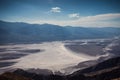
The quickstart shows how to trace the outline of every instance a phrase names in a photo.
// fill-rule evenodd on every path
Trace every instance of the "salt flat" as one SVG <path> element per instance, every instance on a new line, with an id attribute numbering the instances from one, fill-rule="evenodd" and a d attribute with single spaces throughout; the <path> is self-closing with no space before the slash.
<path id="1" fill-rule="evenodd" d="M 91 40 L 94 42 L 89 41 L 87 44 L 86 40 L 84 41 L 60 41 L 46 42 L 35 44 L 17 44 L 1 45 L 0 47 L 1 51 L 0 54 L 0 63 L 2 64 L 2 68 L 1 66 L 0 69 L 5 69 L 10 68 L 14 69 L 18 68 L 25 69 L 29 69 L 33 68 L 38 69 L 36 68 L 43 69 L 49 69 L 53 71 L 62 71 L 67 68 L 73 66 L 74 66 L 80 63 L 81 62 L 92 60 L 96 60 L 102 56 L 109 56 L 109 54 L 100 54 L 102 51 L 103 46 L 104 42 L 99 44 L 102 44 L 100 45 L 98 44 L 99 40 L 97 41 L 95 41 Z M 105 46 L 109 44 L 110 43 L 105 43 Z M 97 52 L 93 49 L 99 50 Z M 7 66 L 8 62 L 10 64 Z M 99 46 L 96 46 L 97 44 Z M 96 49 L 95 47 L 96 47 L 98 48 Z M 95 55 L 90 55 L 93 54 Z"/>
<path id="2" fill-rule="evenodd" d="M 89 60 L 93 60 L 98 58 L 101 56 L 90 56 L 83 53 L 79 54 L 77 54 L 66 48 L 65 49 L 64 42 L 60 42 L 56 41 L 57 42 L 47 42 L 40 44 L 28 44 L 20 45 L 16 45 L 16 47 L 21 47 L 25 49 L 39 49 L 43 50 L 42 52 L 38 52 L 34 54 L 31 54 L 27 56 L 19 58 L 17 63 L 14 65 L 13 66 L 13 67 L 18 68 L 28 69 L 29 68 L 35 68 L 46 69 L 55 70 L 59 70 L 63 68 L 67 68 L 66 67 L 78 64 L 80 62 L 86 61 Z"/>

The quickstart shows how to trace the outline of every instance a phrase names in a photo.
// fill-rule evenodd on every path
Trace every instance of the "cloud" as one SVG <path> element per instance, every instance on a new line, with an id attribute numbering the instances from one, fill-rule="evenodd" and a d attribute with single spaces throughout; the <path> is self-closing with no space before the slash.
<path id="1" fill-rule="evenodd" d="M 80 17 L 79 13 L 75 13 L 67 15 L 71 18 L 79 18 Z"/>
<path id="2" fill-rule="evenodd" d="M 111 20 L 115 19 L 120 18 L 120 13 L 111 13 L 107 14 L 103 14 L 92 16 L 90 16 L 79 18 L 79 21 L 91 21 L 89 22 L 98 21 L 104 21 Z"/>
<path id="3" fill-rule="evenodd" d="M 59 7 L 55 7 L 51 8 L 50 12 L 56 13 L 60 13 L 61 12 L 61 8 Z"/>
<path id="4" fill-rule="evenodd" d="M 72 24 L 70 25 L 83 26 L 90 27 L 88 26 L 97 27 L 120 27 L 120 23 L 119 25 L 120 19 L 120 13 L 110 13 L 108 14 L 102 14 L 93 16 L 89 16 L 80 18 L 77 20 L 72 21 Z"/>

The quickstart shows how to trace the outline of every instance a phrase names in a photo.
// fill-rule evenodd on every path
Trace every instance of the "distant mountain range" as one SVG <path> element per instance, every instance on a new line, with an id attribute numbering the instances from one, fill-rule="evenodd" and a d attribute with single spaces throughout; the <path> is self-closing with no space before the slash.
<path id="1" fill-rule="evenodd" d="M 46 41 L 51 41 L 68 40 L 82 39 L 86 39 L 103 38 L 110 38 L 116 36 L 120 36 L 120 28 L 109 27 L 103 28 L 92 28 L 76 27 L 68 26 L 64 27 L 56 25 L 46 24 L 32 24 L 16 22 L 10 22 L 0 21 L 0 41 L 1 45 L 3 43 L 36 43 Z"/>

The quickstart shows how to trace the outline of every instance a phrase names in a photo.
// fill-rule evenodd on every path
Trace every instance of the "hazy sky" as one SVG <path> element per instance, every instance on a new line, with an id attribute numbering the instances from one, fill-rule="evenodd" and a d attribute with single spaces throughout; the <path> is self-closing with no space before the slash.
<path id="1" fill-rule="evenodd" d="M 16 22 L 21 22 L 36 23 L 40 24 L 44 23 L 55 24 L 64 26 L 68 25 L 73 26 L 93 27 L 120 27 L 120 0 L 0 0 L 0 20 Z"/>

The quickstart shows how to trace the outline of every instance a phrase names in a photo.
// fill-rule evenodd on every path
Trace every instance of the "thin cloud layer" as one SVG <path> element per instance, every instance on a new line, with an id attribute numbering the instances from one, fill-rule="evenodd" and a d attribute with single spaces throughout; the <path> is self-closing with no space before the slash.
<path id="1" fill-rule="evenodd" d="M 120 18 L 120 13 L 111 13 L 107 14 L 102 14 L 93 16 L 89 16 L 85 17 L 79 19 L 79 21 L 100 21 L 111 20 L 115 19 Z"/>
<path id="2" fill-rule="evenodd" d="M 60 13 L 61 12 L 61 8 L 59 7 L 55 7 L 51 8 L 50 12 L 56 13 Z"/>
<path id="3" fill-rule="evenodd" d="M 57 20 L 55 19 L 54 21 L 54 18 L 49 20 L 34 19 L 28 18 L 17 18 L 17 22 L 26 22 L 31 24 L 31 23 L 35 24 L 33 23 L 38 24 L 45 24 L 45 23 L 58 25 L 63 26 L 71 26 L 75 27 L 73 26 L 82 27 L 120 27 L 120 13 L 110 13 L 106 14 L 102 14 L 91 16 L 83 16 L 85 17 L 81 16 L 79 18 L 75 19 L 69 19 L 69 18 L 68 16 L 68 20 L 63 20 L 65 19 L 61 20 Z M 7 21 L 13 22 L 15 21 L 11 19 Z"/>
<path id="4" fill-rule="evenodd" d="M 79 18 L 80 17 L 79 13 L 75 13 L 67 15 L 70 17 L 68 18 Z"/>
<path id="5" fill-rule="evenodd" d="M 101 14 L 93 16 L 79 17 L 78 19 L 65 21 L 66 20 L 61 21 L 55 20 L 44 20 L 46 21 L 42 20 L 38 20 L 31 22 L 33 23 L 44 24 L 45 23 L 58 25 L 65 26 L 76 26 L 80 27 L 78 26 L 87 27 L 120 27 L 120 23 L 119 25 L 120 19 L 120 13 L 111 13 L 107 14 Z M 114 20 L 118 19 L 117 20 L 117 21 Z"/>

